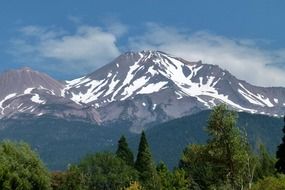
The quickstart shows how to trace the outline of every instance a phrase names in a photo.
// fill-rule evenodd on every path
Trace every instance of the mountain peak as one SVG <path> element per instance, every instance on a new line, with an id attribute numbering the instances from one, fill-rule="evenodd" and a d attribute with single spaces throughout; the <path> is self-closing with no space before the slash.
<path id="1" fill-rule="evenodd" d="M 63 90 L 64 85 L 47 75 L 47 74 L 32 70 L 32 69 L 28 67 L 8 71 L 0 75 L 0 89 L 3 89 L 0 93 L 0 99 L 10 94 L 15 93 L 19 94 L 23 93 L 26 89 L 31 88 L 42 88 L 51 89 L 56 93 L 54 94 L 60 95 L 61 91 L 62 88 Z"/>
<path id="2" fill-rule="evenodd" d="M 27 67 L 23 67 L 21 68 L 9 70 L 1 74 L 0 73 L 0 77 L 19 78 L 21 78 L 27 76 L 35 75 L 39 76 L 37 75 L 48 76 L 44 73 L 42 73 L 38 71 L 31 69 L 33 68 Z"/>
<path id="3" fill-rule="evenodd" d="M 163 56 L 168 55 L 168 56 L 170 55 L 166 53 L 161 51 L 155 50 L 144 50 L 140 51 L 130 51 L 126 52 L 120 56 L 135 57 L 133 56 L 137 57 L 138 56 L 143 57 L 147 57 L 151 58 L 152 56 L 152 58 L 161 56 L 165 55 Z"/>
<path id="4" fill-rule="evenodd" d="M 30 71 L 34 71 L 29 67 L 23 67 L 17 70 L 21 71 L 25 71 L 29 72 Z"/>

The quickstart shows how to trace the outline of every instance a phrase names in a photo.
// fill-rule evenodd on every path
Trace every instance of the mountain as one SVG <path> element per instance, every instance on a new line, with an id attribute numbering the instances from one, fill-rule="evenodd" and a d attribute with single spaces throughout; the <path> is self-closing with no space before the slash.
<path id="1" fill-rule="evenodd" d="M 17 117 L 24 117 L 28 118 L 33 117 L 39 117 L 43 115 L 52 115 L 61 118 L 69 119 L 74 118 L 99 122 L 99 115 L 95 109 L 87 105 L 77 103 L 60 95 L 65 87 L 65 85 L 53 79 L 46 74 L 31 70 L 30 68 L 22 68 L 24 69 L 14 70 L 5 73 L 0 76 L 0 117 L 1 119 Z"/>
<path id="2" fill-rule="evenodd" d="M 156 124 L 207 110 L 220 103 L 225 103 L 234 110 L 276 116 L 282 116 L 285 111 L 285 88 L 279 87 L 271 87 L 267 88 L 255 86 L 238 79 L 228 72 L 215 65 L 187 61 L 159 51 L 143 51 L 141 52 L 128 52 L 123 54 L 110 63 L 90 74 L 74 80 L 61 82 L 55 80 L 45 74 L 27 68 L 6 72 L 0 76 L 0 118 L 27 117 L 39 117 L 43 115 L 49 115 L 67 119 L 76 119 L 83 120 L 101 125 L 109 125 L 121 121 L 129 123 L 131 131 L 139 133 L 142 129 Z"/>
<path id="3" fill-rule="evenodd" d="M 203 129 L 205 127 L 209 112 L 212 107 L 221 103 L 225 103 L 232 109 L 239 111 L 240 116 L 238 126 L 246 128 L 251 145 L 255 148 L 260 142 L 264 142 L 270 150 L 274 151 L 281 138 L 282 119 L 273 116 L 282 116 L 285 111 L 285 88 L 279 87 L 259 87 L 238 79 L 227 71 L 215 65 L 206 64 L 201 62 L 187 61 L 159 51 L 143 51 L 141 52 L 128 52 L 121 55 L 113 61 L 94 72 L 80 78 L 69 81 L 58 81 L 43 73 L 26 68 L 6 72 L 0 75 L 0 139 L 22 140 L 28 142 L 38 152 L 50 169 L 63 169 L 70 163 L 74 162 L 89 152 L 114 149 L 121 134 L 125 134 L 130 140 L 130 144 L 134 151 L 137 146 L 139 135 L 135 134 L 145 129 L 157 161 L 163 160 L 171 167 L 175 165 L 184 147 L 190 143 L 204 143 L 207 137 Z"/>
<path id="4" fill-rule="evenodd" d="M 278 116 L 283 115 L 285 110 L 285 88 L 277 87 L 264 88 L 255 86 L 236 78 L 227 71 L 222 69 L 216 65 L 204 64 L 200 62 L 190 62 L 167 54 L 159 51 L 144 51 L 140 52 L 128 52 L 120 56 L 110 63 L 94 72 L 81 78 L 66 82 L 66 86 L 64 90 L 64 96 L 80 104 L 82 103 L 93 106 L 98 110 L 102 123 L 107 123 L 118 120 L 127 120 L 132 122 L 132 131 L 139 131 L 146 126 L 193 114 L 203 110 L 210 109 L 214 106 L 221 103 L 225 103 L 234 110 L 241 111 Z"/>

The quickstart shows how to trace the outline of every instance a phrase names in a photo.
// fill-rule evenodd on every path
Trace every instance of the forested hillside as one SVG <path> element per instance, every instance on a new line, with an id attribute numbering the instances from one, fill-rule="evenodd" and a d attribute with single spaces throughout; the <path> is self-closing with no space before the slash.
<path id="1" fill-rule="evenodd" d="M 176 166 L 182 151 L 187 144 L 195 143 L 196 144 L 202 144 L 206 143 L 208 137 L 206 131 L 205 132 L 210 111 L 204 111 L 197 114 L 173 120 L 169 122 L 158 125 L 145 132 L 148 136 L 150 144 L 152 148 L 155 160 L 158 161 L 162 160 L 168 165 L 170 169 Z M 264 144 L 270 153 L 275 154 L 278 145 L 281 141 L 282 134 L 281 132 L 283 124 L 283 118 L 279 118 L 262 115 L 258 115 L 241 112 L 242 113 L 238 113 L 237 125 L 242 131 L 245 130 L 247 135 L 248 140 L 253 150 L 256 151 L 260 144 Z M 135 149 L 137 140 L 135 137 L 129 140 L 132 148 Z"/>
<path id="2" fill-rule="evenodd" d="M 135 152 L 130 149 L 128 143 L 128 138 L 122 135 L 116 144 L 116 151 L 111 152 L 101 151 L 95 153 L 91 151 L 86 155 L 81 157 L 80 161 L 72 164 L 65 170 L 47 173 L 49 172 L 38 156 L 27 144 L 8 141 L 4 141 L 0 143 L 0 185 L 1 189 L 10 190 L 18 189 L 27 190 L 35 190 L 39 189 L 48 190 L 100 190 L 193 190 L 218 190 L 259 190 L 268 189 L 277 190 L 285 188 L 284 177 L 285 169 L 284 158 L 284 150 L 285 140 L 278 146 L 277 157 L 271 156 L 267 151 L 266 147 L 258 142 L 258 147 L 255 152 L 251 147 L 247 137 L 252 133 L 246 133 L 241 127 L 237 127 L 237 113 L 229 110 L 224 104 L 216 107 L 209 113 L 200 114 L 201 118 L 208 115 L 207 121 L 204 127 L 207 137 L 205 143 L 197 143 L 193 141 L 185 145 L 173 170 L 169 170 L 163 162 L 156 163 L 152 154 L 161 155 L 163 151 L 149 144 L 149 139 L 147 134 L 143 131 L 137 141 L 138 144 Z M 180 124 L 190 122 L 189 118 L 182 118 Z M 175 146 L 170 140 L 169 143 L 165 148 Z M 263 137 L 265 130 L 256 136 Z M 151 135 L 159 135 L 154 133 L 148 133 Z M 246 123 L 251 124 L 250 119 Z M 169 152 L 169 156 L 175 153 Z M 239 125 L 243 124 L 241 119 Z M 160 143 L 165 143 L 166 139 Z M 248 128 L 248 132 L 252 129 Z M 283 131 L 285 134 L 285 127 Z"/>
<path id="3" fill-rule="evenodd" d="M 9 122 L 1 121 L 0 139 L 7 139 L 24 141 L 30 144 L 40 155 L 49 168 L 53 170 L 61 170 L 66 168 L 68 164 L 76 162 L 87 153 L 92 152 L 96 152 L 104 150 L 115 150 L 117 139 L 123 134 L 129 138 L 131 148 L 135 153 L 138 143 L 139 135 L 130 133 L 128 129 L 129 123 L 116 123 L 109 126 L 101 127 L 90 123 L 78 121 L 71 121 L 50 117 L 43 117 L 33 120 L 9 120 Z M 207 138 L 207 134 L 205 130 L 210 111 L 204 111 L 193 115 L 173 120 L 169 122 L 154 126 L 146 131 L 153 153 L 154 157 L 157 162 L 164 161 L 171 170 L 176 165 L 186 144 L 195 143 L 201 144 L 206 142 Z M 274 153 L 281 138 L 282 119 L 263 115 L 256 115 L 245 113 L 239 113 L 237 125 L 242 129 L 246 129 L 249 141 L 254 151 L 260 143 L 264 144 L 268 149 L 270 153 Z"/>

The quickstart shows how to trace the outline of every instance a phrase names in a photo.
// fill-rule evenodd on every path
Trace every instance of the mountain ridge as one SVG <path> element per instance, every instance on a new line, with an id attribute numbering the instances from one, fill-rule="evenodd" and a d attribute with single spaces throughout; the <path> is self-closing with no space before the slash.
<path id="1" fill-rule="evenodd" d="M 28 68 L 4 73 L 0 77 L 0 87 L 5 90 L 0 96 L 0 117 L 11 117 L 23 113 L 28 113 L 37 116 L 48 114 L 63 117 L 76 117 L 102 124 L 123 120 L 132 122 L 131 130 L 138 133 L 146 126 L 193 114 L 203 110 L 209 109 L 221 103 L 225 103 L 233 110 L 277 116 L 282 116 L 285 111 L 285 87 L 260 87 L 252 85 L 243 80 L 239 80 L 228 71 L 223 69 L 216 65 L 205 64 L 200 61 L 187 61 L 160 51 L 142 51 L 140 52 L 127 52 L 121 55 L 108 64 L 85 76 L 73 80 L 61 82 L 55 80 L 43 73 L 33 71 Z M 48 111 L 44 108 L 47 103 L 59 105 L 70 105 L 63 115 L 60 110 Z M 12 88 L 11 82 L 6 82 L 15 77 L 19 87 Z M 20 106 L 23 102 L 27 104 L 23 112 Z M 18 78 L 19 73 L 24 73 L 22 77 Z M 26 76 L 29 72 L 30 79 Z M 34 111 L 41 107 L 40 111 Z M 8 88 L 16 89 L 14 91 Z"/>

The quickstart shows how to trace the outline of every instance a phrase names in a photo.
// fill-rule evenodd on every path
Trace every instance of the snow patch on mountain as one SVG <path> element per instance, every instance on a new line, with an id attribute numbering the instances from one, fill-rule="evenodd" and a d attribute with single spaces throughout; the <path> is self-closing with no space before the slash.
<path id="1" fill-rule="evenodd" d="M 274 106 L 269 99 L 270 98 L 265 98 L 263 95 L 259 94 L 254 94 L 248 90 L 240 83 L 239 82 L 239 87 L 240 85 L 243 89 L 244 90 L 239 89 L 238 92 L 239 92 L 251 103 L 262 106 L 263 107 L 265 106 L 270 107 L 274 107 Z"/>
<path id="2" fill-rule="evenodd" d="M 4 111 L 6 107 L 3 107 L 3 103 L 8 100 L 16 96 L 17 94 L 18 93 L 13 93 L 8 95 L 4 98 L 4 99 L 0 101 L 0 104 L 1 114 L 4 115 Z"/>
<path id="3" fill-rule="evenodd" d="M 32 101 L 38 104 L 44 104 L 47 103 L 43 100 L 41 100 L 40 96 L 38 94 L 34 94 L 31 99 L 31 101 Z"/>
<path id="4" fill-rule="evenodd" d="M 27 88 L 24 92 L 24 94 L 30 94 L 34 88 L 33 87 L 31 88 Z"/>
<path id="5" fill-rule="evenodd" d="M 147 84 L 147 85 L 142 87 L 141 90 L 138 91 L 137 94 L 149 94 L 153 93 L 158 92 L 166 85 L 169 83 L 165 81 L 160 81 L 162 82 Z"/>

